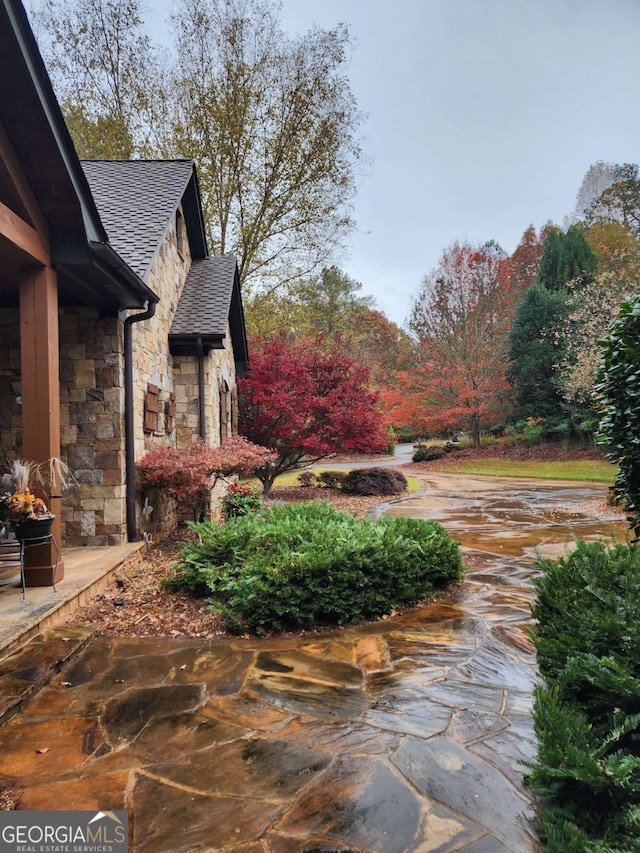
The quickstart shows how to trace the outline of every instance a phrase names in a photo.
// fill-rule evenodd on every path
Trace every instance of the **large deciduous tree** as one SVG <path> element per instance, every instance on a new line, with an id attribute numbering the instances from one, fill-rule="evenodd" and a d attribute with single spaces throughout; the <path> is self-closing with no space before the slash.
<path id="1" fill-rule="evenodd" d="M 595 222 L 617 222 L 623 225 L 633 234 L 636 239 L 640 239 L 640 182 L 637 178 L 637 165 L 635 171 L 635 176 L 626 180 L 619 181 L 606 189 L 591 207 L 586 218 L 587 224 L 591 225 Z"/>
<path id="2" fill-rule="evenodd" d="M 480 422 L 504 409 L 508 390 L 506 377 L 508 334 L 514 307 L 510 262 L 491 246 L 476 247 L 466 244 L 455 244 L 444 252 L 438 266 L 425 279 L 413 302 L 409 325 L 419 341 L 419 360 L 416 381 L 427 415 L 426 422 L 435 427 L 455 427 L 465 422 L 471 425 L 474 446 L 480 446 Z"/>
<path id="3" fill-rule="evenodd" d="M 554 226 L 547 224 L 538 233 L 532 224 L 525 231 L 516 249 L 511 257 L 511 261 L 513 272 L 513 284 L 515 289 L 520 292 L 524 292 L 535 284 L 538 277 L 542 255 L 547 236 Z"/>
<path id="4" fill-rule="evenodd" d="M 293 39 L 282 32 L 276 0 L 176 0 L 174 7 L 174 54 L 158 59 L 142 29 L 140 0 L 45 0 L 47 6 L 41 21 L 49 37 L 48 65 L 81 157 L 129 157 L 133 155 L 194 158 L 197 162 L 205 217 L 212 253 L 237 255 L 241 282 L 264 290 L 316 272 L 328 263 L 351 230 L 350 205 L 355 194 L 355 168 L 361 157 L 359 129 L 362 118 L 351 91 L 346 70 L 352 43 L 344 25 L 328 30 L 316 27 Z"/>
<path id="5" fill-rule="evenodd" d="M 640 243 L 622 223 L 597 221 L 585 233 L 598 263 L 598 272 L 589 283 L 582 285 L 569 284 L 568 314 L 563 325 L 564 356 L 560 365 L 560 385 L 563 395 L 567 400 L 592 406 L 595 401 L 595 387 L 600 358 L 598 342 L 606 336 L 610 325 L 618 314 L 621 302 L 631 299 L 638 290 L 640 279 Z"/>
<path id="6" fill-rule="evenodd" d="M 323 268 L 319 275 L 305 278 L 279 290 L 250 296 L 245 306 L 249 335 L 256 337 L 269 338 L 285 330 L 297 338 L 321 333 L 329 340 L 350 333 L 374 305 L 373 297 L 361 295 L 362 285 L 335 266 Z"/>
<path id="7" fill-rule="evenodd" d="M 620 164 L 598 161 L 589 167 L 584 177 L 577 195 L 575 208 L 572 220 L 577 221 L 588 219 L 591 215 L 592 207 L 606 190 L 617 182 L 637 178 L 637 167 L 632 164 Z"/>
<path id="8" fill-rule="evenodd" d="M 283 335 L 264 344 L 254 343 L 248 377 L 239 381 L 239 402 L 240 430 L 249 440 L 274 450 L 276 458 L 258 469 L 257 474 L 264 487 L 264 494 L 268 495 L 277 476 L 306 462 L 317 461 L 333 453 L 344 451 L 377 452 L 385 449 L 386 442 L 376 393 L 370 392 L 368 369 L 350 357 L 339 344 L 326 348 L 321 341 L 293 340 Z"/>
<path id="9" fill-rule="evenodd" d="M 355 193 L 354 168 L 361 156 L 357 130 L 361 119 L 345 72 L 351 43 L 345 26 L 327 30 L 317 27 L 292 39 L 283 33 L 279 19 L 279 6 L 262 0 L 181 0 L 173 16 L 178 59 L 173 100 L 175 132 L 168 141 L 169 152 L 196 158 L 213 252 L 238 256 L 241 283 L 254 282 L 270 287 L 318 270 L 353 227 L 347 210 Z"/>
<path id="10" fill-rule="evenodd" d="M 160 96 L 161 69 L 156 50 L 145 33 L 139 0 L 75 0 L 63 3 L 53 0 L 44 0 L 38 18 L 46 35 L 43 45 L 44 55 L 79 156 L 85 158 L 126 159 L 150 153 L 152 112 Z"/>

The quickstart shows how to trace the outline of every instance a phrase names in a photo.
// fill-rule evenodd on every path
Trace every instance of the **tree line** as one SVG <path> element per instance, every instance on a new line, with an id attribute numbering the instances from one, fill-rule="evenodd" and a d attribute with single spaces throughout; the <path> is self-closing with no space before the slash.
<path id="1" fill-rule="evenodd" d="M 445 250 L 436 268 L 426 276 L 413 300 L 409 324 L 416 346 L 416 364 L 410 372 L 397 373 L 396 420 L 409 422 L 420 431 L 469 428 L 478 447 L 481 427 L 499 430 L 508 423 L 520 422 L 558 436 L 592 432 L 598 420 L 597 374 L 601 356 L 600 342 L 618 313 L 621 302 L 637 292 L 640 268 L 640 184 L 637 165 L 598 162 L 590 167 L 579 190 L 571 224 L 563 228 L 549 223 L 538 230 L 531 224 L 510 257 L 494 241 L 478 247 L 457 243 Z"/>
<path id="2" fill-rule="evenodd" d="M 580 187 L 569 226 L 529 226 L 511 256 L 494 241 L 478 246 L 458 241 L 445 249 L 414 295 L 406 330 L 391 322 L 362 291 L 362 285 L 335 266 L 334 259 L 354 227 L 349 208 L 355 194 L 357 169 L 364 159 L 360 135 L 361 117 L 345 71 L 353 45 L 346 27 L 318 28 L 292 38 L 283 32 L 279 7 L 270 0 L 176 0 L 172 17 L 172 49 L 162 49 L 145 34 L 140 0 L 40 0 L 38 27 L 45 58 L 79 155 L 84 158 L 183 157 L 196 159 L 211 252 L 237 256 L 254 359 L 268 352 L 273 340 L 295 360 L 304 350 L 338 352 L 369 372 L 358 387 L 372 391 L 382 428 L 364 432 L 379 448 L 382 436 L 469 431 L 478 445 L 481 431 L 520 421 L 563 435 L 590 431 L 596 419 L 596 376 L 600 355 L 598 343 L 624 300 L 636 292 L 640 262 L 640 185 L 637 165 L 597 162 L 589 168 Z"/>

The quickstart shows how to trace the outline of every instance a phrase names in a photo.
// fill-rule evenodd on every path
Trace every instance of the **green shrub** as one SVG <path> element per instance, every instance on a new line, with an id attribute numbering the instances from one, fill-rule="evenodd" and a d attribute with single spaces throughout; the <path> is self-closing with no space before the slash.
<path id="1" fill-rule="evenodd" d="M 386 467 L 375 467 L 373 468 L 353 469 L 346 474 L 342 486 L 343 491 L 353 495 L 366 496 L 378 495 L 383 496 L 399 494 L 407 490 L 407 481 L 405 476 L 397 469 Z"/>
<path id="2" fill-rule="evenodd" d="M 536 582 L 537 599 L 532 612 L 538 623 L 536 641 L 539 668 L 545 683 L 537 689 L 534 719 L 540 751 L 529 778 L 541 804 L 540 834 L 551 850 L 604 851 L 640 850 L 640 547 L 618 544 L 608 548 L 602 543 L 579 543 L 572 554 L 560 560 L 538 560 L 544 574 Z"/>
<path id="3" fill-rule="evenodd" d="M 341 489 L 346 479 L 346 473 L 342 471 L 325 470 L 320 472 L 316 476 L 317 482 L 325 488 L 334 489 Z"/>
<path id="4" fill-rule="evenodd" d="M 458 546 L 438 523 L 404 518 L 383 518 L 377 521 L 359 520 L 324 503 L 301 503 L 275 508 L 231 520 L 226 525 L 193 524 L 198 540 L 185 546 L 170 586 L 209 596 L 231 630 L 260 633 L 324 624 L 343 624 L 379 617 L 393 609 L 422 600 L 441 587 L 461 580 L 462 565 Z"/>
<path id="5" fill-rule="evenodd" d="M 606 446 L 606 455 L 611 461 L 619 463 L 615 486 L 615 495 L 624 503 L 629 523 L 636 537 L 640 538 L 640 308 L 640 296 L 636 296 L 631 302 L 623 302 L 617 320 L 612 324 L 604 345 L 597 388 L 602 416 L 597 440 Z"/>
<path id="6" fill-rule="evenodd" d="M 432 461 L 440 459 L 444 457 L 446 452 L 444 448 L 429 446 L 422 446 L 417 448 L 412 457 L 412 461 L 415 463 L 426 461 Z"/>

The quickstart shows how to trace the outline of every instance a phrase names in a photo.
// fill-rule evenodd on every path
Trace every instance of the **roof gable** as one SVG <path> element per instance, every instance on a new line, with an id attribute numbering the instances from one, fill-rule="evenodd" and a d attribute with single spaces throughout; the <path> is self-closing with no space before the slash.
<path id="1" fill-rule="evenodd" d="M 144 281 L 148 281 L 150 271 L 179 206 L 182 201 L 192 258 L 205 258 L 207 251 L 193 160 L 139 160 L 123 161 L 95 160 L 81 163 L 111 245 L 126 262 Z"/>
<path id="2" fill-rule="evenodd" d="M 239 276 L 236 258 L 232 256 L 219 256 L 205 259 L 195 262 L 188 273 L 170 331 L 171 348 L 173 352 L 194 352 L 200 347 L 206 349 L 223 348 L 229 326 L 237 370 L 241 375 L 247 366 L 247 345 L 240 291 Z"/>

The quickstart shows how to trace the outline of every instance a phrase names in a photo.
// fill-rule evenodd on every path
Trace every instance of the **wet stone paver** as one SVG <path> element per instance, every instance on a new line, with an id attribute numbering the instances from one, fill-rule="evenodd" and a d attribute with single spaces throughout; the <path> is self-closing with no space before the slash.
<path id="1" fill-rule="evenodd" d="M 572 533 L 609 536 L 613 523 L 594 519 L 587 507 L 601 492 L 580 487 L 531 486 L 465 479 L 464 485 L 440 476 L 425 493 L 386 508 L 389 513 L 439 519 L 464 543 L 468 573 L 464 585 L 440 601 L 398 617 L 325 634 L 257 641 L 135 639 L 92 642 L 73 666 L 56 679 L 0 731 L 0 782 L 13 783 L 23 809 L 128 809 L 131 829 L 131 849 L 137 853 L 216 851 L 223 853 L 498 853 L 535 851 L 530 794 L 523 780 L 523 764 L 536 753 L 531 711 L 536 676 L 534 651 L 529 640 L 532 558 L 536 544 L 549 554 L 561 553 Z"/>

